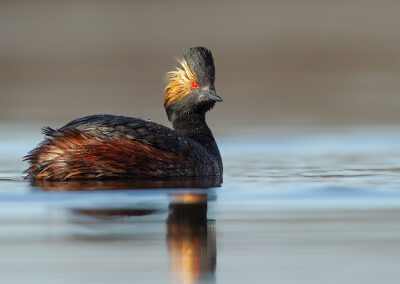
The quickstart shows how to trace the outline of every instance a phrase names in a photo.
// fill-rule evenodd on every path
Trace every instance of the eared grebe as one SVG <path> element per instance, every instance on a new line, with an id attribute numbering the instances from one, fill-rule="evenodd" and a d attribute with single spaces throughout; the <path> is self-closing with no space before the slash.
<path id="1" fill-rule="evenodd" d="M 39 146 L 31 151 L 24 159 L 30 163 L 30 167 L 25 171 L 27 178 L 33 180 L 57 180 L 103 178 L 162 177 L 193 176 L 209 176 L 222 175 L 223 169 L 220 153 L 211 131 L 205 122 L 205 113 L 214 107 L 214 103 L 222 100 L 216 93 L 214 84 L 215 76 L 215 69 L 211 52 L 203 47 L 194 47 L 187 50 L 180 61 L 181 67 L 174 71 L 168 73 L 169 77 L 168 83 L 165 88 L 164 105 L 168 118 L 171 122 L 174 130 L 150 121 L 122 116 L 106 115 L 95 115 L 77 119 L 56 130 L 46 127 L 42 131 L 46 138 Z"/>

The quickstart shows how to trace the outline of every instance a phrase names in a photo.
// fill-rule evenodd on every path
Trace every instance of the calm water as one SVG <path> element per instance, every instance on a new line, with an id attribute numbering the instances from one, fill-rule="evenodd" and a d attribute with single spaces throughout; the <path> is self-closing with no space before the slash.
<path id="1" fill-rule="evenodd" d="M 390 127 L 314 129 L 254 129 L 243 135 L 219 137 L 219 142 L 225 166 L 223 182 L 219 179 L 186 179 L 153 181 L 61 182 L 30 184 L 21 179 L 21 172 L 26 166 L 20 158 L 42 138 L 36 127 L 18 126 L 0 125 L 2 136 L 0 140 L 0 252 L 0 276 L 5 283 L 144 283 L 292 283 L 397 283 L 400 273 L 397 267 L 400 253 L 400 128 Z"/>

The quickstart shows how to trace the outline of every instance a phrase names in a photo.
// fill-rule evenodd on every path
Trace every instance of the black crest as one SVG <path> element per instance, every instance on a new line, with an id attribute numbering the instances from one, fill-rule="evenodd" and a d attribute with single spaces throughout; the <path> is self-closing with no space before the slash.
<path id="1" fill-rule="evenodd" d="M 192 47 L 185 52 L 183 56 L 185 60 L 189 65 L 195 74 L 200 83 L 209 83 L 213 84 L 215 80 L 215 68 L 213 58 L 211 51 L 204 47 Z"/>

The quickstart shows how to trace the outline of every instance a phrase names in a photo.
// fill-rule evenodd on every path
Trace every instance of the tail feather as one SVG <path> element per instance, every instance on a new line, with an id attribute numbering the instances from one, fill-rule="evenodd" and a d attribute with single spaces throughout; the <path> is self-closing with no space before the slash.
<path id="1" fill-rule="evenodd" d="M 71 129 L 67 131 L 60 132 L 49 127 L 42 128 L 42 132 L 46 137 L 37 147 L 30 151 L 27 155 L 23 157 L 23 160 L 28 162 L 30 166 L 23 172 L 25 175 L 24 179 L 32 180 L 44 176 L 49 179 L 56 177 L 63 170 L 62 168 L 66 166 L 63 155 L 68 148 L 72 149 L 76 146 L 81 134 L 78 131 Z M 57 133 L 61 135 L 56 135 Z"/>
<path id="2" fill-rule="evenodd" d="M 49 137 L 53 137 L 56 131 L 56 130 L 50 127 L 44 127 L 41 129 L 41 133 L 46 136 Z"/>

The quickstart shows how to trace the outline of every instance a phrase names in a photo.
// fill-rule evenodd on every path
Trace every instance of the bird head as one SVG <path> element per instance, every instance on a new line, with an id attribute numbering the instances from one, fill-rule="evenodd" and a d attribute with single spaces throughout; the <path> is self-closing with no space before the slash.
<path id="1" fill-rule="evenodd" d="M 187 114 L 196 113 L 201 114 L 206 112 L 212 108 L 216 102 L 221 102 L 222 98 L 216 93 L 214 84 L 215 80 L 215 68 L 211 51 L 203 47 L 192 47 L 187 50 L 179 61 L 180 67 L 173 71 L 167 73 L 168 81 L 165 88 L 164 105 L 169 119 L 173 112 L 182 112 Z"/>

